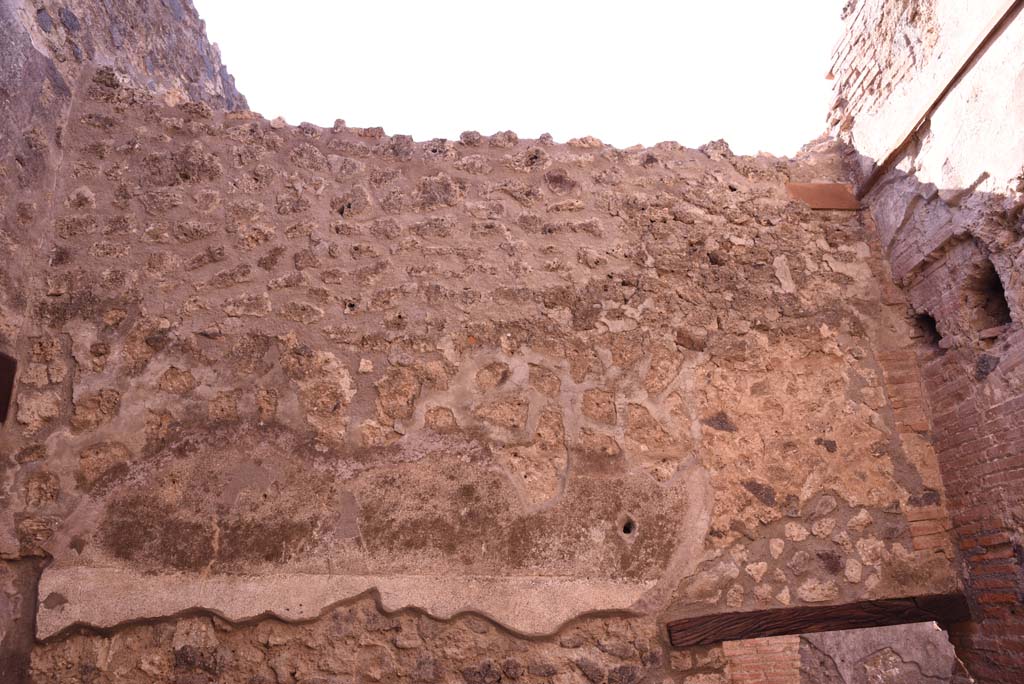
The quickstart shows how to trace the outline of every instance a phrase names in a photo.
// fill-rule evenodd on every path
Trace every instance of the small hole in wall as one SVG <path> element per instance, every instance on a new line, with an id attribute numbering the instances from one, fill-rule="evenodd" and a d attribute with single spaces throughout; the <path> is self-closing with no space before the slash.
<path id="1" fill-rule="evenodd" d="M 631 518 L 627 517 L 623 523 L 622 528 L 622 533 L 628 536 L 633 535 L 636 531 L 637 526 L 635 521 Z"/>
<path id="2" fill-rule="evenodd" d="M 993 330 L 1012 323 L 1011 312 L 999 274 L 990 260 L 986 259 L 969 280 L 966 301 L 971 311 L 971 321 L 976 331 L 981 332 L 983 337 L 997 337 L 1000 331 Z"/>
<path id="3" fill-rule="evenodd" d="M 14 358 L 3 353 L 0 353 L 0 424 L 5 424 L 13 395 L 17 364 Z"/>

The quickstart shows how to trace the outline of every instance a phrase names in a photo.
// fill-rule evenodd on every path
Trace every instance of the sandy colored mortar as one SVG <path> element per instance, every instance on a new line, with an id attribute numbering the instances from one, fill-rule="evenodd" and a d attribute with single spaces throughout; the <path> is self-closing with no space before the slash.
<path id="1" fill-rule="evenodd" d="M 592 138 L 521 140 L 512 132 L 419 142 L 371 128 L 293 126 L 246 111 L 218 61 L 186 78 L 156 71 L 147 85 L 136 45 L 117 57 L 117 69 L 59 58 L 79 33 L 34 22 L 6 44 L 35 69 L 33 97 L 11 104 L 21 124 L 3 148 L 0 345 L 20 362 L 11 417 L 3 428 L 2 558 L 49 557 L 40 580 L 33 666 L 40 682 L 86 668 L 99 682 L 230 675 L 245 681 L 313 681 L 368 670 L 380 645 L 380 675 L 441 682 L 446 671 L 476 681 L 569 675 L 618 684 L 671 673 L 660 626 L 672 617 L 944 592 L 956 589 L 944 502 L 906 304 L 893 286 L 870 221 L 857 212 L 813 212 L 787 195 L 786 182 L 844 181 L 839 149 L 827 142 L 809 146 L 796 160 L 735 156 L 721 140 L 694 151 L 672 143 L 620 151 Z M 295 671 L 273 665 L 261 629 L 320 644 L 352 610 L 351 657 L 302 655 Z M 394 620 L 426 642 L 450 628 L 468 639 L 466 649 L 402 641 L 439 665 L 421 677 L 390 627 L 378 645 L 373 625 Z M 695 674 L 721 672 L 720 652 L 694 659 Z M 485 651 L 531 654 L 509 670 Z M 157 40 L 155 13 L 138 29 L 141 42 Z M 102 58 L 96 16 L 81 8 Z M 199 21 L 185 8 L 179 29 Z M 487 639 L 465 637 L 481 624 Z"/>
<path id="2" fill-rule="evenodd" d="M 949 587 L 948 561 L 939 549 L 916 552 L 902 510 L 942 501 L 930 447 L 898 426 L 879 360 L 903 322 L 880 301 L 881 266 L 857 214 L 812 213 L 786 196 L 783 182 L 816 169 L 807 163 L 733 157 L 724 146 L 695 152 L 675 146 L 619 151 L 588 139 L 564 145 L 499 136 L 421 143 L 371 130 L 285 126 L 245 113 L 224 115 L 191 103 L 167 109 L 103 69 L 90 77 L 70 114 L 52 208 L 50 265 L 36 285 L 15 413 L 17 450 L 41 449 L 25 464 L 8 553 L 49 552 L 41 596 L 64 596 L 39 612 L 41 637 L 74 623 L 103 625 L 195 607 L 242 618 L 276 609 L 264 601 L 238 606 L 238 589 L 271 590 L 280 576 L 312 576 L 304 616 L 375 586 L 388 606 L 479 611 L 527 635 L 548 632 L 578 613 L 631 607 L 687 613 L 937 591 Z M 222 592 L 177 588 L 182 573 L 233 588 Z M 493 587 L 453 601 L 463 581 Z M 117 595 L 105 593 L 110 571 L 126 578 Z M 164 575 L 160 600 L 139 598 Z M 518 586 L 523 598 L 509 609 L 505 588 Z M 387 578 L 419 577 L 414 592 Z"/>

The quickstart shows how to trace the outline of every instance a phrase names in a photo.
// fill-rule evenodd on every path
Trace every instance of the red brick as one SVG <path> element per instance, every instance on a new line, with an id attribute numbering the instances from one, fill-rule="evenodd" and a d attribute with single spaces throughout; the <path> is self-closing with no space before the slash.
<path id="1" fill-rule="evenodd" d="M 996 548 L 988 551 L 983 554 L 975 556 L 972 556 L 971 561 L 982 561 L 1013 558 L 1014 554 L 1012 547 L 1006 547 Z"/>
<path id="2" fill-rule="evenodd" d="M 998 559 L 994 562 L 980 563 L 978 557 L 973 557 L 968 560 L 970 567 L 970 577 L 976 577 L 1002 575 L 1014 576 L 1017 573 L 1018 567 L 1015 561 L 1008 558 Z"/>
<path id="3" fill-rule="evenodd" d="M 1010 537 L 1004 532 L 999 532 L 997 533 L 991 533 L 977 537 L 978 544 L 988 547 L 1010 544 Z"/>
<path id="4" fill-rule="evenodd" d="M 945 533 L 948 529 L 945 520 L 939 519 L 932 519 L 930 520 L 921 520 L 911 521 L 909 525 L 911 534 L 917 536 L 917 535 L 924 536 L 939 533 Z"/>
<path id="5" fill-rule="evenodd" d="M 1018 603 L 1018 597 L 1016 594 L 1007 592 L 980 592 L 976 597 L 979 602 L 983 604 L 996 603 L 1001 603 L 1014 604 Z"/>

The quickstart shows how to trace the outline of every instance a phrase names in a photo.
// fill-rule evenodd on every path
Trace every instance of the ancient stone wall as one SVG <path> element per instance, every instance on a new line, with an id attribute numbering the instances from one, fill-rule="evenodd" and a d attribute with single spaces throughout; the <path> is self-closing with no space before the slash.
<path id="1" fill-rule="evenodd" d="M 724 642 L 721 646 L 724 669 L 730 684 L 965 684 L 973 680 L 965 676 L 946 633 L 934 623 L 915 623 L 911 624 Z"/>
<path id="2" fill-rule="evenodd" d="M 41 235 L 28 228 L 38 217 L 35 212 L 48 211 L 47 193 L 61 164 L 63 131 L 75 87 L 83 70 L 99 64 L 117 66 L 119 78 L 172 104 L 191 100 L 226 109 L 245 108 L 245 99 L 236 92 L 233 80 L 221 63 L 217 49 L 206 40 L 203 24 L 188 0 L 120 0 L 51 2 L 19 0 L 0 0 L 0 153 L 6 202 L 2 207 L 5 224 L 5 255 L 9 255 L 0 274 L 0 336 L 8 347 L 13 345 L 25 311 L 27 279 L 47 263 Z"/>
<path id="3" fill-rule="evenodd" d="M 972 681 L 965 673 L 946 634 L 934 623 L 916 623 L 912 624 L 802 635 L 798 638 L 800 677 L 801 684 L 958 684 Z"/>
<path id="4" fill-rule="evenodd" d="M 4 354 L 1 397 L 6 399 L 8 358 L 21 356 L 33 282 L 50 263 L 46 237 L 35 227 L 52 219 L 50 194 L 62 164 L 64 127 L 80 74 L 97 63 L 118 65 L 119 78 L 175 103 L 190 99 L 230 108 L 245 105 L 204 34 L 201 23 L 188 0 L 155 2 L 105 0 L 101 3 L 72 1 L 61 3 L 3 0 L 0 4 L 0 187 L 0 214 L 3 224 L 0 240 L 0 354 Z M 6 551 L 0 570 L 0 682 L 20 682 L 27 676 L 34 630 L 38 576 L 45 559 Z M 3 482 L 0 507 L 9 510 L 12 494 L 11 468 L 15 465 L 13 446 L 4 428 L 0 426 L 0 476 Z"/>
<path id="5" fill-rule="evenodd" d="M 1024 119 L 1024 77 L 1020 68 L 1024 47 L 1024 23 L 1017 3 L 989 3 L 984 12 L 959 13 L 960 19 L 980 24 L 966 33 L 951 16 L 935 15 L 930 51 L 966 59 L 965 41 L 978 40 L 1000 11 L 1013 10 L 932 114 L 867 195 L 883 248 L 918 320 L 919 351 L 930 405 L 932 434 L 937 447 L 963 561 L 965 583 L 973 605 L 974 623 L 964 626 L 958 638 L 970 671 L 984 681 L 1003 682 L 1024 676 L 1024 627 L 1020 607 L 1024 578 L 1022 542 L 1024 450 L 1024 329 L 1024 282 L 1020 279 L 1024 262 L 1024 173 L 1024 140 L 1018 123 Z M 858 147 L 854 167 L 864 172 L 892 151 L 883 145 L 873 148 L 861 143 L 889 134 L 898 121 L 883 107 L 864 107 L 853 113 L 845 105 L 833 111 L 837 134 Z M 934 58 L 916 75 L 887 60 L 877 63 L 877 81 L 899 83 L 898 89 L 916 93 L 919 116 L 947 84 L 939 76 L 951 76 L 959 66 Z M 848 36 L 847 45 L 888 44 L 890 35 L 863 29 Z M 907 3 L 906 16 L 925 15 L 932 3 Z M 847 82 L 854 72 L 842 69 L 836 74 L 842 96 Z M 861 2 L 863 14 L 882 4 Z"/>
<path id="6" fill-rule="evenodd" d="M 66 83 L 74 83 L 83 68 L 96 64 L 114 67 L 139 87 L 156 94 L 169 104 L 190 101 L 204 102 L 216 108 L 231 110 L 247 108 L 245 98 L 238 93 L 233 78 L 221 62 L 218 48 L 207 41 L 203 23 L 189 0 L 144 0 L 132 2 L 121 0 L 69 0 L 58 2 L 43 0 L 4 0 L 4 11 L 15 17 L 19 28 L 26 33 L 34 48 L 52 61 L 52 67 Z"/>
<path id="7" fill-rule="evenodd" d="M 438 619 L 479 613 L 520 634 L 545 635 L 588 612 L 621 610 L 654 617 L 942 592 L 954 587 L 945 535 L 915 522 L 941 514 L 942 492 L 930 445 L 912 430 L 915 368 L 892 365 L 909 343 L 910 325 L 879 284 L 887 278 L 873 236 L 856 214 L 814 213 L 787 198 L 783 182 L 838 173 L 838 157 L 826 150 L 799 161 L 733 157 L 722 144 L 698 152 L 671 145 L 622 152 L 585 138 L 566 145 L 519 140 L 511 133 L 420 143 L 372 129 L 293 127 L 191 102 L 168 108 L 103 68 L 84 81 L 62 139 L 63 157 L 46 220 L 33 224 L 45 237 L 49 266 L 35 278 L 22 345 L 15 407 L 4 434 L 12 460 L 5 554 L 50 556 L 40 584 L 37 637 L 50 638 L 77 624 L 103 628 L 204 608 L 238 623 L 270 612 L 288 621 L 316 618 L 331 605 L 374 590 L 388 611 L 416 605 Z"/>
<path id="8" fill-rule="evenodd" d="M 4 658 L 39 681 L 459 681 L 715 682 L 729 677 L 722 647 L 669 652 L 664 626 L 670 618 L 956 591 L 943 486 L 930 438 L 911 313 L 893 282 L 873 224 L 854 212 L 815 212 L 788 197 L 785 183 L 844 179 L 836 146 L 824 143 L 791 160 L 734 156 L 721 141 L 693 151 L 671 143 L 619 151 L 592 138 L 521 140 L 511 132 L 420 142 L 374 129 L 289 125 L 240 110 L 222 75 L 144 82 L 134 56 L 111 69 L 100 51 L 70 71 L 36 47 L 37 36 L 14 46 L 47 78 L 35 93 L 61 105 L 48 111 L 33 104 L 2 150 L 3 291 L 0 350 L 18 360 L 14 400 L 1 433 L 0 555 L 4 558 Z M 98 8 L 75 5 L 96 45 L 114 35 Z M 8 13 L 26 35 L 45 30 L 36 14 Z M 186 74 L 210 55 L 201 41 L 198 53 L 181 52 Z M 139 7 L 174 13 L 170 2 Z"/>

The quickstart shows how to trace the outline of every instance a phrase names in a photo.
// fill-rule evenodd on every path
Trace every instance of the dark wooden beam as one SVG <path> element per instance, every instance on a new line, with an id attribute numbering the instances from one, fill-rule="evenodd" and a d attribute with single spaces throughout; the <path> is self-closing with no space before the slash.
<path id="1" fill-rule="evenodd" d="M 11 401 L 13 396 L 17 366 L 16 360 L 12 357 L 0 352 L 0 424 L 5 423 L 7 418 Z"/>
<path id="2" fill-rule="evenodd" d="M 764 637 L 862 628 L 931 621 L 947 624 L 964 621 L 970 618 L 968 606 L 963 596 L 958 594 L 866 601 L 842 605 L 812 606 L 712 615 L 682 619 L 668 623 L 668 632 L 671 645 L 677 648 Z"/>

